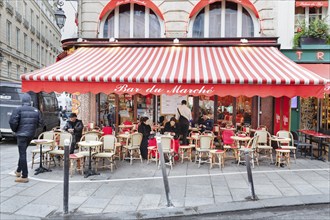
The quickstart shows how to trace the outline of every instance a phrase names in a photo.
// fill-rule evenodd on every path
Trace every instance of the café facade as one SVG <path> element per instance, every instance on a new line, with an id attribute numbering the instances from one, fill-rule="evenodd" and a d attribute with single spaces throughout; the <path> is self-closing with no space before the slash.
<path id="1" fill-rule="evenodd" d="M 202 110 L 212 114 L 217 121 L 219 110 L 229 110 L 232 116 L 230 120 L 234 124 L 238 123 L 237 115 L 243 112 L 249 113 L 251 117 L 250 123 L 253 128 L 261 124 L 266 125 L 272 133 L 281 129 L 290 130 L 290 103 L 293 96 L 322 98 L 329 90 L 329 79 L 292 61 L 279 50 L 280 45 L 275 37 L 254 37 L 252 38 L 210 38 L 206 39 L 194 38 L 186 38 L 112 39 L 104 38 L 68 39 L 63 41 L 64 56 L 57 62 L 45 68 L 22 75 L 22 87 L 23 91 L 67 92 L 73 95 L 73 109 L 85 123 L 94 122 L 99 125 L 107 125 L 106 115 L 111 113 L 115 115 L 116 125 L 128 119 L 135 122 L 143 115 L 149 116 L 156 124 L 160 116 L 169 116 L 175 114 L 176 105 L 183 99 L 187 99 L 190 107 L 192 108 L 194 121 L 198 120 Z"/>

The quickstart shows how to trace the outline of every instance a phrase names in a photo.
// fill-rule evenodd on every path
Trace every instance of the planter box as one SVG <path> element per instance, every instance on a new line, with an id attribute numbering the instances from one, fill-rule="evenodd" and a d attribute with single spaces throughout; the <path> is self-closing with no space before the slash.
<path id="1" fill-rule="evenodd" d="M 317 38 L 305 37 L 301 37 L 299 42 L 302 49 L 314 48 L 315 49 L 323 49 L 326 44 L 326 39 Z"/>

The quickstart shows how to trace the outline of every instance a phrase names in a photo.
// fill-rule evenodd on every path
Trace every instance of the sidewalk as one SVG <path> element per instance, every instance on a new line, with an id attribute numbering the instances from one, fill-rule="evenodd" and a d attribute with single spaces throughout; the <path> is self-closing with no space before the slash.
<path id="1" fill-rule="evenodd" d="M 126 161 L 117 161 L 117 169 L 112 173 L 108 170 L 102 170 L 99 175 L 86 178 L 76 173 L 70 178 L 69 199 L 69 214 L 64 219 L 140 219 L 187 215 L 262 208 L 269 207 L 323 203 L 330 203 L 330 163 L 306 158 L 298 158 L 296 164 L 292 160 L 291 169 L 278 167 L 262 162 L 252 170 L 255 191 L 259 200 L 251 201 L 244 199 L 251 195 L 247 180 L 246 167 L 233 164 L 231 160 L 227 160 L 222 171 L 218 168 L 209 169 L 209 164 L 204 164 L 199 169 L 196 163 L 187 162 L 174 164 L 173 170 L 167 169 L 169 177 L 171 201 L 175 207 L 168 207 L 162 178 L 161 169 L 157 169 L 155 163 L 148 164 L 135 161 L 132 166 Z M 18 184 L 14 182 L 15 178 L 13 173 L 15 169 L 18 155 L 16 147 L 1 147 L 1 212 L 0 219 L 63 219 L 63 170 L 58 167 L 52 168 L 52 172 L 42 173 L 36 176 L 30 168 L 30 182 L 26 184 Z M 27 159 L 31 160 L 30 154 Z"/>

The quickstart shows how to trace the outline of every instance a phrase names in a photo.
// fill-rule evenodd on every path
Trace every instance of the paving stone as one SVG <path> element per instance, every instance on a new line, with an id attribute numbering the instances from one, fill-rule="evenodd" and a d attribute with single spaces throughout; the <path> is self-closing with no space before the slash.
<path id="1" fill-rule="evenodd" d="M 213 197 L 213 193 L 212 189 L 210 185 L 187 185 L 186 188 L 186 196 L 190 196 L 192 195 L 198 197 Z"/>
<path id="2" fill-rule="evenodd" d="M 24 190 L 26 189 L 24 187 L 20 187 L 16 185 L 14 185 L 14 186 L 6 188 L 6 190 L 2 192 L 1 193 L 1 197 L 4 196 L 8 196 L 10 197 L 15 195 Z"/>
<path id="3" fill-rule="evenodd" d="M 138 207 L 138 210 L 154 209 L 158 208 L 159 203 L 161 199 L 161 195 L 157 194 L 145 194 L 142 198 L 142 199 Z"/>
<path id="4" fill-rule="evenodd" d="M 135 206 L 137 207 L 140 202 L 142 198 L 142 196 L 138 197 L 139 196 L 128 196 L 116 195 L 110 202 L 111 205 L 120 205 Z"/>
<path id="5" fill-rule="evenodd" d="M 299 192 L 302 194 L 307 195 L 322 194 L 321 192 L 314 187 L 310 185 L 294 185 L 293 187 Z"/>
<path id="6" fill-rule="evenodd" d="M 92 197 L 89 198 L 82 204 L 80 208 L 85 208 L 85 207 L 89 208 L 104 209 L 107 205 L 109 203 L 109 199 L 104 199 Z"/>
<path id="7" fill-rule="evenodd" d="M 120 212 L 131 211 L 135 211 L 137 208 L 137 206 L 131 205 L 125 205 L 113 204 L 109 204 L 103 211 L 103 213 Z"/>
<path id="8" fill-rule="evenodd" d="M 34 185 L 27 189 L 23 190 L 20 193 L 19 191 L 19 195 L 28 196 L 36 196 L 36 197 L 41 195 L 55 187 L 58 184 L 53 183 L 39 182 L 39 183 Z"/>
<path id="9" fill-rule="evenodd" d="M 214 198 L 216 204 L 222 203 L 233 202 L 232 196 L 230 195 L 215 195 Z"/>
<path id="10" fill-rule="evenodd" d="M 185 207 L 192 207 L 204 205 L 213 205 L 215 202 L 213 197 L 192 197 L 188 196 L 186 197 L 185 198 Z"/>
<path id="11" fill-rule="evenodd" d="M 300 195 L 300 194 L 297 190 L 292 187 L 284 187 L 278 186 L 278 190 L 281 191 L 282 195 L 285 196 L 296 196 Z"/>
<path id="12" fill-rule="evenodd" d="M 12 215 L 1 213 L 0 214 L 0 219 L 3 220 L 40 220 L 40 217 L 33 217 L 24 215 L 24 216 L 12 214 Z"/>
<path id="13" fill-rule="evenodd" d="M 45 217 L 47 216 L 53 212 L 55 212 L 58 208 L 57 206 L 53 206 L 37 204 L 28 204 L 22 208 L 15 213 L 16 214 L 27 216 Z"/>
<path id="14" fill-rule="evenodd" d="M 82 212 L 86 214 L 98 214 L 103 212 L 103 209 L 101 208 L 95 208 L 83 207 L 79 207 L 77 211 Z"/>
<path id="15" fill-rule="evenodd" d="M 14 196 L 9 199 L 1 203 L 1 212 L 4 213 L 13 213 L 17 211 L 18 210 L 23 207 L 34 199 L 35 199 L 35 197 L 23 196 Z"/>
<path id="16" fill-rule="evenodd" d="M 263 195 L 278 196 L 282 196 L 281 190 L 280 192 L 277 188 L 278 187 L 276 187 L 272 185 L 254 185 L 254 189 L 256 194 L 259 195 Z"/>

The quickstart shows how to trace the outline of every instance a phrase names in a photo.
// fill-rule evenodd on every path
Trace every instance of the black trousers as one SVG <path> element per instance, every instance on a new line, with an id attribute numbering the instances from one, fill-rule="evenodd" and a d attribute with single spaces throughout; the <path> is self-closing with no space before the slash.
<path id="1" fill-rule="evenodd" d="M 28 176 L 27 155 L 26 150 L 32 139 L 33 138 L 29 137 L 17 136 L 17 140 L 19 155 L 18 165 L 17 172 L 22 172 L 22 176 L 23 178 L 27 178 Z"/>
<path id="2" fill-rule="evenodd" d="M 182 135 L 182 145 L 186 145 L 188 144 L 187 139 L 189 128 L 189 124 L 183 124 L 183 123 L 179 125 L 180 127 L 180 135 Z"/>

